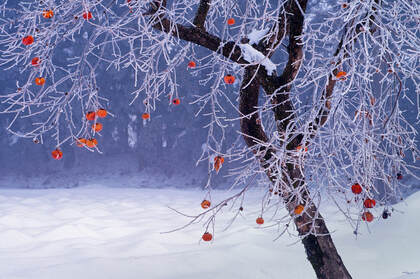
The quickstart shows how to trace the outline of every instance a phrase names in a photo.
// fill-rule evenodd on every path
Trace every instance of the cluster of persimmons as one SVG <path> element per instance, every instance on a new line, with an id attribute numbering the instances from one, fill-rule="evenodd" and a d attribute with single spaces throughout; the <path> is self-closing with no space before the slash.
<path id="1" fill-rule="evenodd" d="M 24 46 L 28 46 L 32 45 L 35 41 L 34 37 L 32 35 L 28 35 L 22 38 L 22 43 Z M 42 17 L 48 20 L 54 17 L 54 11 L 50 9 L 51 10 L 44 10 L 42 13 Z M 36 77 L 34 81 L 36 85 L 40 86 L 44 85 L 46 81 L 44 77 Z M 42 60 L 38 57 L 33 57 L 31 61 L 31 64 L 35 67 L 39 66 Z M 87 11 L 82 14 L 82 16 L 85 20 L 89 20 L 92 19 L 92 13 L 88 11 Z M 75 19 L 78 19 L 78 16 L 75 16 Z"/>
<path id="2" fill-rule="evenodd" d="M 96 111 L 88 111 L 85 116 L 88 121 L 94 121 L 94 122 L 91 126 L 93 132 L 96 133 L 100 132 L 103 128 L 103 124 L 97 121 L 98 118 L 104 118 L 106 117 L 108 113 L 105 109 L 101 108 Z M 76 145 L 79 147 L 83 147 L 94 148 L 96 147 L 98 143 L 97 139 L 93 138 L 85 139 L 87 138 L 80 138 L 76 140 Z M 63 152 L 58 148 L 56 148 L 52 153 L 52 157 L 57 160 L 61 160 L 63 156 Z"/>
<path id="3" fill-rule="evenodd" d="M 102 131 L 103 127 L 102 123 L 97 122 L 97 118 L 105 118 L 107 115 L 107 111 L 101 108 L 96 111 L 90 111 L 86 113 L 86 120 L 95 122 L 91 126 L 93 133 L 97 133 Z M 361 217 L 363 221 L 370 222 L 374 221 L 374 215 L 368 210 L 376 206 L 376 200 L 369 198 L 364 198 L 363 203 L 364 211 Z M 77 147 L 82 147 L 95 148 L 98 142 L 95 138 L 79 138 L 76 142 Z M 218 173 L 224 162 L 224 158 L 221 156 L 216 156 L 214 159 L 213 169 Z M 356 183 L 351 186 L 351 190 L 354 195 L 360 195 L 363 191 L 363 187 L 358 183 Z M 22 44 L 26 46 L 32 45 L 35 41 L 33 35 L 27 35 L 22 40 Z M 228 74 L 223 77 L 224 83 L 228 85 L 234 84 L 236 79 L 234 75 Z M 63 152 L 58 148 L 52 151 L 52 157 L 57 160 L 60 160 L 63 156 Z M 48 20 L 54 17 L 54 10 L 44 10 L 42 13 L 42 17 Z M 345 81 L 348 74 L 344 71 L 338 71 L 335 76 L 337 80 Z M 32 67 L 39 67 L 43 60 L 39 57 L 33 57 L 31 61 Z M 305 211 L 305 206 L 300 204 L 295 207 L 294 212 L 296 216 L 300 215 Z M 35 85 L 42 86 L 44 85 L 46 81 L 45 77 L 39 76 L 34 79 Z M 82 14 L 82 18 L 86 20 L 90 20 L 94 17 L 90 11 L 86 11 Z M 211 241 L 213 237 L 211 233 L 205 232 L 202 236 L 203 241 Z M 206 199 L 202 201 L 201 206 L 204 210 L 210 208 L 211 202 Z M 308 147 L 300 145 L 295 150 L 300 153 L 308 151 Z M 189 61 L 186 68 L 193 69 L 197 67 L 197 63 L 194 61 Z M 150 113 L 145 112 L 140 116 L 144 120 L 150 120 Z M 256 220 L 256 224 L 260 225 L 264 224 L 264 220 L 262 216 L 259 216 Z M 230 18 L 225 22 L 230 26 L 235 25 L 235 18 Z M 181 104 L 181 102 L 179 98 L 172 99 L 172 104 L 176 106 Z M 389 215 L 385 210 L 382 216 L 385 220 Z M 397 179 L 402 179 L 402 174 L 398 173 L 397 175 Z M 131 4 L 131 0 L 127 0 L 127 4 Z M 242 211 L 244 207 L 240 206 L 239 210 Z M 273 193 L 273 188 L 268 190 Z M 80 17 L 75 16 L 75 20 Z M 278 194 L 276 191 L 274 194 Z"/>
<path id="4" fill-rule="evenodd" d="M 376 203 L 375 199 L 365 198 L 363 202 L 364 211 L 361 217 L 363 221 L 370 222 L 374 221 L 374 215 L 368 210 L 375 207 Z M 358 183 L 356 183 L 351 186 L 351 190 L 353 194 L 358 195 L 362 194 L 364 188 Z M 304 205 L 300 204 L 295 207 L 293 212 L 295 216 L 299 216 L 303 213 L 305 209 Z M 201 202 L 201 206 L 204 210 L 210 208 L 211 204 L 210 200 L 205 199 Z M 211 241 L 213 238 L 212 234 L 206 231 L 202 236 L 202 240 L 207 241 Z M 257 225 L 264 225 L 264 219 L 261 215 L 256 220 Z M 381 216 L 386 220 L 390 215 L 390 214 L 386 209 Z M 397 179 L 400 180 L 404 177 L 399 172 L 397 175 Z M 242 206 L 238 209 L 241 211 L 244 211 Z M 273 192 L 272 187 L 268 191 Z M 275 196 L 279 192 L 274 192 Z"/>
<path id="5" fill-rule="evenodd" d="M 76 142 L 76 146 L 82 147 L 86 146 L 90 148 L 94 148 L 99 142 L 94 138 L 84 139 L 86 138 L 79 138 Z M 107 112 L 106 110 L 101 108 L 97 112 L 89 111 L 86 115 L 86 119 L 89 121 L 95 121 L 96 117 L 102 118 L 106 116 Z M 28 46 L 32 45 L 35 41 L 34 35 L 27 35 L 21 39 L 24 46 Z M 41 14 L 44 19 L 48 20 L 53 18 L 55 14 L 53 10 L 49 9 L 50 10 L 43 10 Z M 218 172 L 222 165 L 224 161 L 223 157 L 219 156 L 215 157 L 214 169 Z M 63 152 L 58 148 L 52 151 L 52 157 L 57 160 L 63 159 Z M 46 82 L 46 78 L 42 76 L 37 76 L 34 80 L 34 84 L 38 86 L 43 86 Z M 42 62 L 42 58 L 37 56 L 31 59 L 31 65 L 36 68 L 40 66 Z M 233 75 L 227 74 L 223 79 L 225 83 L 229 85 L 234 84 L 235 78 Z M 92 123 L 92 130 L 95 132 L 99 132 L 103 129 L 103 125 L 98 122 Z M 85 20 L 89 21 L 94 17 L 91 11 L 86 11 L 80 16 Z M 146 120 L 150 119 L 150 113 L 144 112 L 141 116 L 142 120 Z M 181 100 L 178 98 L 174 98 L 171 103 L 176 106 L 181 104 Z M 235 24 L 235 18 L 229 18 L 226 23 L 230 26 Z M 196 62 L 190 61 L 188 64 L 188 68 L 192 69 L 197 66 Z M 77 15 L 73 18 L 78 19 L 80 18 Z M 127 3 L 130 4 L 131 0 L 127 0 Z"/>

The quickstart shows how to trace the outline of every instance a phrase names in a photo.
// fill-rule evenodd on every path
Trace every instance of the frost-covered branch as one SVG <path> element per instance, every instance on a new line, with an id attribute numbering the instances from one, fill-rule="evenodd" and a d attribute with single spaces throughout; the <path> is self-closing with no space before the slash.
<path id="1" fill-rule="evenodd" d="M 177 106 L 185 92 L 178 73 L 185 70 L 202 89 L 192 94 L 196 117 L 205 117 L 207 134 L 198 163 L 208 164 L 209 178 L 204 184 L 208 200 L 214 184 L 213 178 L 234 162 L 239 165 L 226 172 L 235 179 L 233 186 L 243 189 L 263 185 L 264 197 L 261 203 L 261 215 L 271 206 L 288 209 L 289 216 L 280 218 L 280 224 L 295 223 L 302 238 L 306 241 L 328 234 L 318 209 L 320 202 L 333 201 L 356 231 L 367 214 L 375 214 L 374 210 L 363 205 L 366 200 L 374 200 L 387 209 L 402 196 L 408 186 L 398 173 L 416 177 L 420 153 L 418 149 L 418 121 L 420 106 L 418 4 L 413 1 L 358 0 L 349 2 L 329 3 L 324 1 L 284 0 L 275 1 L 191 0 L 167 1 L 163 0 L 127 1 L 102 0 L 38 1 L 15 2 L 2 0 L 0 6 L 0 68 L 5 71 L 16 71 L 16 86 L 12 89 L 0 89 L 1 112 L 12 115 L 7 128 L 11 133 L 43 143 L 46 135 L 54 137 L 54 150 L 66 143 L 79 144 L 80 140 L 101 138 L 101 132 L 92 128 L 98 121 L 97 112 L 105 110 L 112 116 L 108 100 L 101 95 L 106 86 L 97 81 L 102 69 L 127 72 L 127 80 L 133 87 L 130 104 L 136 103 L 144 124 L 153 121 L 158 101 Z M 361 191 L 355 195 L 351 185 L 360 185 Z M 91 144 L 85 146 L 92 151 L 100 150 Z M 232 124 L 239 121 L 241 129 L 237 131 Z M 228 137 L 235 137 L 230 145 L 226 144 Z M 214 216 L 205 224 L 214 225 Z M 248 184 L 256 176 L 258 183 Z"/>

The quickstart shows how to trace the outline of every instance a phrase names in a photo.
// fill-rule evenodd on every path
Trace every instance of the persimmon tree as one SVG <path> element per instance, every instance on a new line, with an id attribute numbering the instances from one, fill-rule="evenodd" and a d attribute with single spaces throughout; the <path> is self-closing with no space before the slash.
<path id="1" fill-rule="evenodd" d="M 95 0 L 32 0 L 19 3 L 18 8 L 3 0 L 0 6 L 0 65 L 3 70 L 20 68 L 20 75 L 15 92 L 1 92 L 1 101 L 6 108 L 1 112 L 15 115 L 7 129 L 12 133 L 42 143 L 48 134 L 57 141 L 52 154 L 56 160 L 66 155 L 59 150 L 63 144 L 77 144 L 91 151 L 99 151 L 95 137 L 103 127 L 97 124 L 97 116 L 107 116 L 107 99 L 101 96 L 101 85 L 97 81 L 98 68 L 131 69 L 135 88 L 130 103 L 143 102 L 144 110 L 138 112 L 145 123 L 152 121 L 157 102 L 169 99 L 170 104 L 178 105 L 182 84 L 177 83 L 177 72 L 187 69 L 203 89 L 192 104 L 197 107 L 197 116 L 208 117 L 206 146 L 198 162 L 208 162 L 210 175 L 206 187 L 208 192 L 202 205 L 205 210 L 190 221 L 202 220 L 207 228 L 202 239 L 209 242 L 216 216 L 227 203 L 236 204 L 238 213 L 243 210 L 242 201 L 247 190 L 261 182 L 266 190 L 257 224 L 264 224 L 263 214 L 270 208 L 286 209 L 289 215 L 272 217 L 284 231 L 290 231 L 289 223 L 293 223 L 318 278 L 351 278 L 337 251 L 318 207 L 324 202 L 335 204 L 357 233 L 362 222 L 370 222 L 381 216 L 387 218 L 394 202 L 402 198 L 404 187 L 403 174 L 414 176 L 419 153 L 416 143 L 417 129 L 407 118 L 408 113 L 419 115 L 419 7 L 416 1 L 355 0 L 334 2 L 299 0 Z M 212 177 L 230 161 L 240 161 L 242 168 L 231 170 L 238 192 L 219 203 L 211 204 Z M 57 51 L 64 43 L 75 42 L 82 34 L 87 29 L 86 41 L 80 54 L 75 54 L 64 66 L 54 62 Z M 240 122 L 239 135 L 233 146 L 226 146 L 226 133 L 232 121 Z M 26 131 L 14 129 L 18 122 L 31 120 Z M 238 112 L 235 117 L 226 113 L 233 108 Z M 413 107 L 410 112 L 403 110 L 402 104 Z M 199 55 L 197 49 L 205 50 L 206 55 Z M 238 89 L 233 95 L 230 88 Z"/>

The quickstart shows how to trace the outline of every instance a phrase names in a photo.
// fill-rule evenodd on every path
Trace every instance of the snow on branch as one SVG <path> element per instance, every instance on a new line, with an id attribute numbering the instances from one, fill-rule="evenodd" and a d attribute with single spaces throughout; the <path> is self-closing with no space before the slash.
<path id="1" fill-rule="evenodd" d="M 266 70 L 268 75 L 271 76 L 276 70 L 276 65 L 268 58 L 263 54 L 254 48 L 249 44 L 239 44 L 240 47 L 242 51 L 243 56 L 245 60 L 252 64 L 259 64 L 263 66 Z"/>
<path id="2" fill-rule="evenodd" d="M 266 36 L 269 31 L 269 28 L 265 28 L 263 29 L 253 29 L 247 36 L 248 40 L 249 38 L 249 43 L 250 45 L 257 44 Z"/>

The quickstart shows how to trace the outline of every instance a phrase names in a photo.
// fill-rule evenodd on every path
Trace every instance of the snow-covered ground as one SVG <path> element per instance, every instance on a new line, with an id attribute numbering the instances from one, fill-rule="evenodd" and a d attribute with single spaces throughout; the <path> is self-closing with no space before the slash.
<path id="1" fill-rule="evenodd" d="M 258 212 L 261 192 L 250 192 L 244 207 L 244 213 L 228 231 L 222 230 L 234 213 L 227 211 L 218 217 L 214 243 L 199 242 L 203 229 L 200 223 L 174 233 L 164 234 L 160 233 L 185 224 L 189 220 L 166 207 L 170 206 L 188 214 L 201 213 L 200 203 L 203 197 L 203 192 L 196 190 L 112 188 L 100 186 L 91 186 L 68 189 L 27 190 L 19 189 L 0 189 L 0 279 L 70 278 L 87 279 L 105 278 L 186 279 L 215 279 L 316 278 L 300 243 L 294 244 L 297 238 L 285 236 L 274 242 L 276 228 L 257 228 L 255 222 Z M 344 261 L 354 278 L 402 278 L 407 279 L 420 278 L 420 242 L 418 236 L 420 229 L 420 192 L 408 198 L 405 204 L 396 205 L 404 214 L 394 213 L 389 220 L 378 219 L 370 226 L 371 234 L 364 228 L 361 235 L 355 238 L 350 227 L 333 208 L 324 208 L 323 213 L 333 234 L 333 238 Z M 226 195 L 226 191 L 214 191 L 212 200 L 217 200 Z"/>

